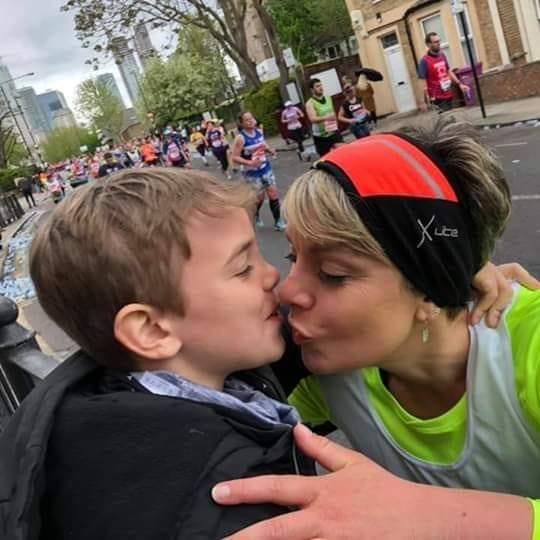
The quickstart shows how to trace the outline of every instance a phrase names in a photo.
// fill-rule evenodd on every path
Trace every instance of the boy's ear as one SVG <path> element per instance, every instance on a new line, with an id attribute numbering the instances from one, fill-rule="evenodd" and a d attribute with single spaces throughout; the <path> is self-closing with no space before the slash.
<path id="1" fill-rule="evenodd" d="M 143 304 L 130 304 L 125 306 L 116 314 L 114 322 L 114 334 L 117 340 L 128 350 L 136 354 L 139 358 L 149 360 L 167 360 L 178 354 L 182 347 L 182 340 L 173 334 L 171 320 L 160 311 L 150 306 Z"/>

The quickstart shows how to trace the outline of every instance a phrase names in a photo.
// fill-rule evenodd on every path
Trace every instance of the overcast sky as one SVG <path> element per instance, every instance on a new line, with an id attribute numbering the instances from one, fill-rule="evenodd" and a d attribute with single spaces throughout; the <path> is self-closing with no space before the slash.
<path id="1" fill-rule="evenodd" d="M 33 86 L 38 94 L 49 89 L 62 91 L 75 113 L 75 98 L 77 85 L 83 80 L 99 73 L 110 72 L 114 74 L 125 101 L 129 104 L 127 94 L 113 60 L 102 64 L 98 73 L 84 63 L 91 55 L 91 51 L 83 49 L 75 36 L 73 18 L 73 13 L 60 12 L 61 0 L 0 0 L 0 4 L 10 4 L 4 6 L 2 27 L 0 31 L 0 55 L 4 63 L 8 66 L 13 77 L 34 71 L 37 75 L 16 82 L 17 87 Z M 157 46 L 165 40 L 161 36 L 153 34 L 152 38 Z"/>

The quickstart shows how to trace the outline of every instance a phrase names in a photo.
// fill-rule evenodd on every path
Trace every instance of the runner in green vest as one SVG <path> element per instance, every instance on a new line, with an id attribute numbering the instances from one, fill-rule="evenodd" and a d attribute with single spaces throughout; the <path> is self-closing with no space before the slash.
<path id="1" fill-rule="evenodd" d="M 317 153 L 322 157 L 334 148 L 338 147 L 343 143 L 343 139 L 339 130 L 336 116 L 331 98 L 324 95 L 323 85 L 319 79 L 315 78 L 310 80 L 309 85 L 312 92 L 312 97 L 306 102 L 306 112 L 311 123 L 314 142 Z"/>

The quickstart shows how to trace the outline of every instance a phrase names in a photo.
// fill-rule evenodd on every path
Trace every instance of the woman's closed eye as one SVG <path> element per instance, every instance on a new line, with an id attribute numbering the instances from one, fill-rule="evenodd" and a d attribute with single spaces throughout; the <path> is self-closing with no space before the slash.
<path id="1" fill-rule="evenodd" d="M 319 271 L 319 277 L 320 281 L 328 285 L 338 286 L 343 285 L 346 281 L 350 279 L 351 276 L 340 274 L 329 273 L 322 270 Z"/>

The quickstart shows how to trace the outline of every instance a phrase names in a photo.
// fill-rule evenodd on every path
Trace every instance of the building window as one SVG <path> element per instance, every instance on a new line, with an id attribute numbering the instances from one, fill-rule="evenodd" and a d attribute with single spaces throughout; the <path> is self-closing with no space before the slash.
<path id="1" fill-rule="evenodd" d="M 468 52 L 466 42 L 460 17 L 454 15 L 458 31 L 458 33 L 463 53 L 463 57 L 466 65 L 468 66 L 470 64 Z M 467 5 L 465 7 L 464 13 L 467 27 L 467 32 L 473 55 L 473 59 L 475 63 L 478 62 L 478 59 L 476 51 L 474 38 L 472 32 L 472 28 Z M 540 0 L 536 0 L 537 4 Z"/>
<path id="2" fill-rule="evenodd" d="M 381 42 L 383 49 L 386 49 L 394 46 L 399 45 L 397 34 L 394 32 L 391 33 L 386 35 L 382 37 L 381 38 Z"/>
<path id="3" fill-rule="evenodd" d="M 421 24 L 423 32 L 424 38 L 428 33 L 433 32 L 437 33 L 440 37 L 441 41 L 441 50 L 446 56 L 448 60 L 450 66 L 452 66 L 452 61 L 450 52 L 450 48 L 442 22 L 442 19 L 440 13 L 421 20 Z"/>

